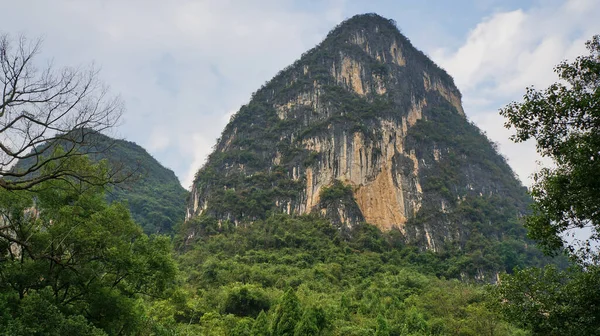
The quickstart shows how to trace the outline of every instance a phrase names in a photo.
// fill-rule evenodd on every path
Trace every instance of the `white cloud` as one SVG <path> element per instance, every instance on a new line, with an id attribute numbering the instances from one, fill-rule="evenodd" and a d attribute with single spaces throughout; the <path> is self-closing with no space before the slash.
<path id="1" fill-rule="evenodd" d="M 191 135 L 191 142 L 187 140 L 181 145 L 185 148 L 186 153 L 192 158 L 191 163 L 192 161 L 191 167 L 187 171 L 181 184 L 186 188 L 190 188 L 194 179 L 195 175 L 199 168 L 203 165 L 211 151 L 211 146 L 213 145 L 213 141 L 210 139 L 208 139 L 201 134 L 196 133 Z"/>
<path id="2" fill-rule="evenodd" d="M 190 135 L 184 134 L 180 134 L 178 138 L 180 142 L 180 148 L 184 148 L 184 156 L 192 158 L 190 166 L 185 171 L 185 175 L 183 176 L 182 185 L 186 188 L 192 187 L 191 186 L 196 173 L 204 164 L 208 156 L 212 151 L 212 147 L 215 143 L 213 138 L 208 138 L 202 134 L 198 133 L 194 133 Z M 236 113 L 238 109 L 233 109 L 223 115 L 219 121 L 221 125 L 226 125 L 230 120 L 232 116 Z M 214 131 L 220 132 L 222 128 L 220 128 Z"/>
<path id="3" fill-rule="evenodd" d="M 121 93 L 126 102 L 127 111 L 119 133 L 147 148 L 164 164 L 175 171 L 187 187 L 228 120 L 231 112 L 248 101 L 252 92 L 281 69 L 291 63 L 303 52 L 317 44 L 330 28 L 342 20 L 341 11 L 344 1 L 332 0 L 319 3 L 320 10 L 306 11 L 291 0 L 233 1 L 228 0 L 122 1 L 87 0 L 83 1 L 0 1 L 0 8 L 11 15 L 3 16 L 1 30 L 13 34 L 22 32 L 32 37 L 43 35 L 45 39 L 43 57 L 54 58 L 55 63 L 73 65 L 94 61 L 102 67 L 101 77 L 117 92 Z"/>
<path id="4" fill-rule="evenodd" d="M 506 13 L 499 13 L 481 23 L 470 33 L 466 43 L 455 52 L 450 55 L 446 55 L 444 50 L 440 50 L 434 53 L 432 57 L 440 59 L 442 64 L 454 77 L 456 82 L 463 90 L 467 90 L 497 74 L 499 69 L 512 67 L 511 60 L 509 55 L 518 52 L 516 47 L 519 37 L 520 27 L 527 16 L 520 10 Z"/>
<path id="5" fill-rule="evenodd" d="M 230 0 L 184 0 L 162 1 L 155 0 L 17 1 L 0 0 L 4 14 L 1 29 L 13 34 L 23 32 L 30 36 L 45 36 L 44 57 L 54 57 L 56 64 L 83 64 L 93 61 L 102 66 L 102 78 L 125 98 L 128 110 L 119 133 L 147 148 L 164 164 L 175 171 L 187 187 L 228 120 L 231 113 L 248 101 L 251 92 L 322 39 L 329 30 L 343 19 L 347 3 L 342 0 L 329 0 L 304 6 L 293 0 L 234 1 Z M 504 130 L 497 109 L 512 100 L 519 99 L 526 86 L 533 84 L 542 87 L 554 80 L 553 66 L 564 58 L 573 57 L 584 52 L 584 41 L 600 30 L 600 2 L 593 0 L 571 0 L 558 5 L 557 1 L 540 2 L 536 8 L 498 12 L 483 19 L 465 38 L 461 47 L 451 50 L 428 50 L 434 59 L 452 74 L 463 93 L 465 109 L 471 118 L 497 142 L 523 180 L 535 169 L 535 152 L 532 145 L 515 145 L 506 139 L 510 131 Z M 373 4 L 383 16 L 385 6 Z M 444 39 L 425 39 L 439 42 Z M 430 25 L 419 22 L 426 29 Z M 399 5 L 398 13 L 405 8 Z"/>
<path id="6" fill-rule="evenodd" d="M 565 59 L 573 59 L 577 56 L 585 53 L 584 42 L 600 31 L 600 2 L 593 0 L 568 0 L 557 5 L 549 2 L 540 2 L 538 6 L 530 9 L 496 13 L 483 19 L 468 35 L 463 45 L 455 50 L 438 49 L 431 53 L 433 58 L 452 75 L 463 94 L 463 102 L 467 113 L 473 121 L 486 131 L 491 139 L 499 143 L 501 151 L 507 156 L 510 164 L 526 185 L 532 184 L 530 177 L 537 168 L 536 161 L 541 159 L 536 153 L 534 143 L 514 144 L 508 138 L 512 132 L 501 127 L 505 121 L 498 115 L 498 109 L 510 102 L 521 99 L 526 87 L 533 85 L 541 90 L 558 79 L 553 71 L 554 66 Z"/>

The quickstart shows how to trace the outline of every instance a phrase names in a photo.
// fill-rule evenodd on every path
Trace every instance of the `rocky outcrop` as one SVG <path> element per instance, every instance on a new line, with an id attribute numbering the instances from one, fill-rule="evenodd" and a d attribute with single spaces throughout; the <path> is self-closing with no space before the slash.
<path id="1" fill-rule="evenodd" d="M 415 241 L 421 240 L 427 248 L 436 249 L 447 239 L 459 241 L 465 237 L 458 224 L 441 215 L 434 220 L 422 222 L 421 217 L 432 213 L 453 214 L 462 201 L 474 195 L 505 195 L 521 187 L 509 168 L 484 135 L 467 121 L 461 103 L 461 96 L 451 77 L 415 48 L 397 29 L 394 23 L 376 15 L 370 14 L 351 18 L 334 29 L 321 44 L 309 51 L 255 93 L 249 103 L 241 108 L 224 131 L 207 163 L 198 173 L 193 186 L 187 213 L 188 220 L 204 215 L 231 222 L 252 221 L 274 211 L 292 214 L 320 213 L 343 227 L 351 227 L 358 222 L 365 221 L 384 230 L 398 229 Z M 469 152 L 474 142 L 485 154 Z M 437 129 L 448 133 L 439 136 Z"/>

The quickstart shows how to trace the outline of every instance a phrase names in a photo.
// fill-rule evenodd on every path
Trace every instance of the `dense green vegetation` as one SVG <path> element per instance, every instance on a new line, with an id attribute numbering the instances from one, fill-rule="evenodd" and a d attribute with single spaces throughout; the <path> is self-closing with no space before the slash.
<path id="1" fill-rule="evenodd" d="M 169 239 L 165 237 L 146 237 L 131 219 L 126 208 L 118 202 L 107 204 L 100 188 L 91 186 L 75 190 L 68 182 L 52 181 L 37 190 L 18 194 L 2 192 L 1 197 L 4 221 L 9 221 L 13 236 L 2 235 L 3 260 L 0 264 L 0 323 L 3 335 L 393 335 L 524 335 L 522 331 L 502 321 L 492 306 L 493 302 L 481 285 L 445 279 L 453 277 L 456 259 L 448 254 L 420 252 L 418 248 L 404 245 L 401 235 L 396 231 L 385 234 L 367 223 L 343 234 L 326 219 L 315 216 L 294 217 L 275 214 L 263 220 L 238 226 L 220 224 L 210 217 L 198 220 L 204 229 L 194 246 L 185 245 L 185 230 L 176 240 L 179 250 L 180 273 L 171 255 Z M 323 191 L 325 200 L 334 200 L 348 193 L 347 187 L 340 185 Z M 95 175 L 108 171 L 103 165 L 90 166 L 84 161 L 74 162 Z"/>
<path id="2" fill-rule="evenodd" d="M 492 302 L 481 285 L 445 279 L 457 265 L 455 260 L 447 255 L 425 252 L 403 244 L 398 232 L 383 233 L 371 225 L 362 225 L 354 229 L 346 240 L 328 220 L 315 216 L 292 217 L 284 215 L 277 215 L 245 226 L 222 228 L 217 232 L 205 235 L 192 246 L 182 247 L 187 251 L 180 257 L 181 269 L 187 275 L 186 284 L 190 296 L 171 318 L 173 327 L 183 333 L 210 335 L 514 335 L 525 334 L 504 322 L 489 306 Z"/>
<path id="3" fill-rule="evenodd" d="M 158 233 L 165 234 L 173 234 L 175 225 L 184 220 L 186 200 L 188 193 L 181 185 L 178 179 L 173 172 L 163 166 L 144 149 L 135 143 L 123 140 L 115 140 L 108 138 L 103 140 L 111 144 L 107 151 L 94 158 L 98 160 L 106 159 L 114 166 L 121 166 L 124 173 L 131 173 L 132 176 L 116 186 L 108 195 L 109 201 L 115 201 L 126 202 L 133 218 L 143 229 L 146 234 Z"/>
<path id="4" fill-rule="evenodd" d="M 132 220 L 126 207 L 116 201 L 107 205 L 102 187 L 81 183 L 68 179 L 51 179 L 28 191 L 12 192 L 0 188 L 0 327 L 0 335 L 134 335 L 151 332 L 158 327 L 147 316 L 147 303 L 167 295 L 174 287 L 177 268 L 172 256 L 169 237 L 146 236 L 140 227 Z M 91 165 L 85 156 L 75 156 L 57 163 L 83 175 L 105 176 L 108 171 L 106 164 Z"/>
<path id="5" fill-rule="evenodd" d="M 539 335 L 600 335 L 600 312 L 598 304 L 600 297 L 600 251 L 597 246 L 600 239 L 600 194 L 598 153 L 600 149 L 600 137 L 598 133 L 600 118 L 600 36 L 595 36 L 586 44 L 590 55 L 579 56 L 573 63 L 563 62 L 554 69 L 563 83 L 556 83 L 543 91 L 528 88 L 523 102 L 513 103 L 500 111 L 507 119 L 506 126 L 516 130 L 513 140 L 517 142 L 534 139 L 539 153 L 543 156 L 552 159 L 554 166 L 545 168 L 535 175 L 535 183 L 531 192 L 534 200 L 533 213 L 526 218 L 525 225 L 531 238 L 535 239 L 548 254 L 566 253 L 576 264 L 566 270 L 558 270 L 553 267 L 525 269 L 511 276 L 504 276 L 496 292 L 500 308 L 507 318 Z M 579 238 L 569 241 L 567 237 L 578 230 Z M 591 231 L 587 236 L 581 228 L 586 228 Z"/>

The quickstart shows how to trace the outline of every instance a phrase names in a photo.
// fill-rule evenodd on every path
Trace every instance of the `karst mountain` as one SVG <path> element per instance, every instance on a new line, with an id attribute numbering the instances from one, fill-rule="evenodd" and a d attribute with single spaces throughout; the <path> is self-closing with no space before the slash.
<path id="1" fill-rule="evenodd" d="M 435 251 L 454 244 L 464 247 L 474 237 L 501 240 L 508 236 L 523 237 L 523 229 L 516 219 L 527 210 L 528 197 L 525 190 L 495 146 L 466 116 L 461 103 L 461 94 L 450 75 L 412 45 L 392 21 L 375 14 L 365 14 L 350 18 L 333 29 L 321 43 L 307 52 L 253 94 L 251 100 L 236 113 L 224 130 L 207 162 L 196 174 L 188 204 L 186 217 L 188 221 L 210 218 L 237 225 L 265 218 L 274 213 L 296 215 L 318 213 L 328 218 L 342 230 L 348 230 L 358 223 L 367 222 L 385 231 L 397 229 L 410 241 Z M 189 238 L 197 234 L 192 227 Z"/>

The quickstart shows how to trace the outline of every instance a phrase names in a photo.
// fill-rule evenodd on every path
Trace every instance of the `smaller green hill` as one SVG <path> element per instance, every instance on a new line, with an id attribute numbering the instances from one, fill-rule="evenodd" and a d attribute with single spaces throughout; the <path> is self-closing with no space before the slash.
<path id="1" fill-rule="evenodd" d="M 148 234 L 154 233 L 171 234 L 175 224 L 183 221 L 185 213 L 187 192 L 181 185 L 174 172 L 163 166 L 144 149 L 135 143 L 123 140 L 106 139 L 114 142 L 106 154 L 98 156 L 102 159 L 106 158 L 112 164 L 123 164 L 124 170 L 134 173 L 132 178 L 118 185 L 108 194 L 109 201 L 126 201 L 134 219 L 144 230 Z"/>
<path id="2" fill-rule="evenodd" d="M 109 202 L 118 201 L 126 202 L 134 219 L 144 230 L 148 234 L 156 233 L 167 234 L 172 234 L 174 225 L 183 221 L 185 214 L 187 192 L 181 185 L 174 172 L 163 166 L 143 148 L 135 143 L 130 141 L 115 139 L 91 130 L 72 133 L 78 138 L 75 143 L 66 142 L 61 146 L 69 148 L 74 146 L 78 152 L 86 153 L 93 161 L 107 160 L 110 167 L 125 180 L 113 186 L 107 191 L 107 198 Z M 27 160 L 20 161 L 13 169 L 17 170 L 32 165 L 34 158 Z"/>

